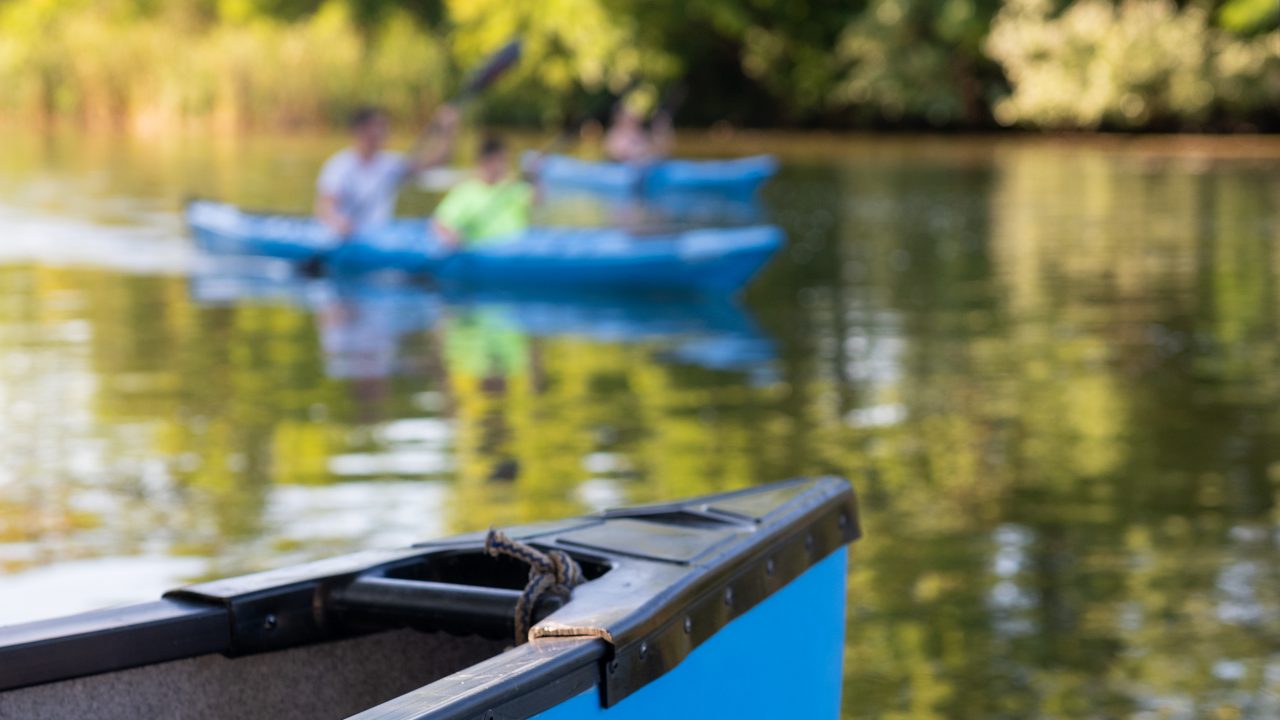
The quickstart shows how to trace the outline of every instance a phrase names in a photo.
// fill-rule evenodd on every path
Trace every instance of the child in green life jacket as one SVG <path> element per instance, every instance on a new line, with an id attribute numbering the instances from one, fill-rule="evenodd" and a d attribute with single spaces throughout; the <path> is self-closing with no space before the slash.
<path id="1" fill-rule="evenodd" d="M 500 137 L 489 135 L 481 141 L 476 177 L 462 182 L 449 191 L 437 207 L 433 216 L 433 226 L 439 237 L 447 244 L 456 247 L 470 247 L 499 242 L 516 237 L 528 227 L 531 209 L 536 196 L 533 186 L 511 173 L 506 144 Z"/>

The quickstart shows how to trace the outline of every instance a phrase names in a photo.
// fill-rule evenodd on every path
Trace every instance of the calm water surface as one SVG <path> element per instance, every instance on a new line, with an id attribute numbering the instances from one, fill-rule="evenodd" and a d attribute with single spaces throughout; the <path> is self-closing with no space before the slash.
<path id="1" fill-rule="evenodd" d="M 149 598 L 175 584 L 506 523 L 560 516 L 617 504 L 720 491 L 805 473 L 836 472 L 852 478 L 863 498 L 865 533 L 851 564 L 845 704 L 849 718 L 1268 718 L 1280 716 L 1280 254 L 1280 142 L 744 139 L 688 148 L 722 154 L 777 150 L 786 164 L 756 211 L 785 226 L 791 243 L 738 303 L 451 299 L 405 283 L 304 283 L 272 263 L 208 262 L 192 250 L 177 213 L 184 196 L 213 196 L 252 206 L 306 210 L 314 175 L 334 138 L 129 139 L 16 136 L 0 136 L 0 603 L 6 622 Z M 557 206 L 548 217 L 598 223 L 619 209 Z M 401 210 L 426 211 L 436 198 L 411 192 Z"/>

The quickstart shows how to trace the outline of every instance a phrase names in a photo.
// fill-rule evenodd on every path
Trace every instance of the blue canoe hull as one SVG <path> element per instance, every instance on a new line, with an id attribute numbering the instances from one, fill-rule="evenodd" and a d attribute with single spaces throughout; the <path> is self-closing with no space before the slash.
<path id="1" fill-rule="evenodd" d="M 550 188 L 568 188 L 612 194 L 657 194 L 691 192 L 715 192 L 739 195 L 750 195 L 777 172 L 778 162 L 773 156 L 765 155 L 723 160 L 691 160 L 669 159 L 645 165 L 585 160 L 562 155 L 526 155 L 525 165 L 537 163 L 538 181 Z"/>
<path id="2" fill-rule="evenodd" d="M 610 708 L 600 704 L 600 688 L 594 688 L 534 717 L 540 720 L 648 720 L 665 717 L 757 719 L 816 718 L 834 720 L 840 716 L 845 628 L 845 583 L 847 575 L 847 550 L 841 549 L 818 564 L 757 607 L 730 623 L 701 647 L 694 650 L 676 670 L 651 683 Z"/>
<path id="3" fill-rule="evenodd" d="M 186 219 L 196 242 L 207 252 L 265 256 L 300 262 L 321 259 L 336 272 L 358 273 L 390 269 L 434 276 L 441 280 L 475 285 L 690 288 L 731 291 L 744 285 L 784 243 L 781 230 L 773 226 L 691 230 L 653 235 L 635 235 L 622 230 L 597 228 L 531 228 L 516 238 L 459 251 L 448 250 L 434 234 L 425 219 L 399 219 L 372 232 L 342 242 L 312 217 L 249 213 L 219 202 L 197 201 L 188 205 Z"/>

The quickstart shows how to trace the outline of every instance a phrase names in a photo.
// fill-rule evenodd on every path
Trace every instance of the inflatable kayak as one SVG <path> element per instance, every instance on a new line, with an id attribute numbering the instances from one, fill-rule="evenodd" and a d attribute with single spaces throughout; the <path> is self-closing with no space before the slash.
<path id="1" fill-rule="evenodd" d="M 783 243 L 782 231 L 774 226 L 684 230 L 640 235 L 619 229 L 533 227 L 514 237 L 462 250 L 449 249 L 432 231 L 424 218 L 401 219 L 344 241 L 310 216 L 250 213 L 224 203 L 196 201 L 187 205 L 186 220 L 197 243 L 207 252 L 265 256 L 303 262 L 320 259 L 336 272 L 358 272 L 391 269 L 432 275 L 441 281 L 471 284 L 607 287 L 657 287 L 731 290 L 743 286 Z"/>
<path id="2" fill-rule="evenodd" d="M 849 545 L 860 536 L 856 498 L 844 479 L 801 479 L 717 495 L 628 508 L 360 553 L 178 588 L 148 602 L 0 628 L 0 705 L 6 718 L 322 720 L 342 718 L 361 720 L 624 720 L 655 717 L 759 719 L 840 717 Z"/>
<path id="3" fill-rule="evenodd" d="M 670 159 L 644 165 L 584 160 L 562 155 L 541 155 L 530 153 L 523 158 L 527 169 L 536 166 L 538 180 L 548 188 L 567 187 L 596 192 L 657 194 L 679 192 L 719 192 L 737 194 L 750 194 L 776 173 L 779 164 L 773 156 L 765 155 L 723 160 L 692 160 Z"/>

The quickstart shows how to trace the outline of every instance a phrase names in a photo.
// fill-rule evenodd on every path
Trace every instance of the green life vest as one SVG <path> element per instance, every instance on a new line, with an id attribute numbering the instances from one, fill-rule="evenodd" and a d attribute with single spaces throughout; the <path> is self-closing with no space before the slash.
<path id="1" fill-rule="evenodd" d="M 492 185 L 476 178 L 458 184 L 441 201 L 434 214 L 436 221 L 459 234 L 463 245 L 479 245 L 516 235 L 528 227 L 534 189 L 527 183 L 517 180 L 509 180 Z"/>

